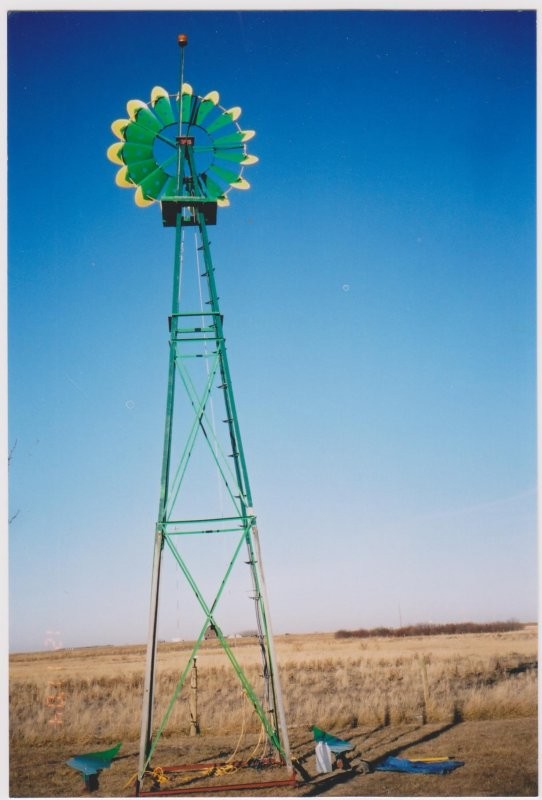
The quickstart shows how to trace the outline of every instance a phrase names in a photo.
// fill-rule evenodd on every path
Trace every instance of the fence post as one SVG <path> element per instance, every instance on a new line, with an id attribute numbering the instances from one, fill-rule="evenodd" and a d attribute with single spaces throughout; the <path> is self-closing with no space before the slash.
<path id="1" fill-rule="evenodd" d="M 427 721 L 427 712 L 430 698 L 429 693 L 429 689 L 426 663 L 424 655 L 417 654 L 417 658 L 420 665 L 422 681 L 424 702 L 423 718 L 423 722 L 426 723 Z"/>
<path id="2" fill-rule="evenodd" d="M 189 704 L 190 716 L 190 736 L 196 736 L 199 732 L 199 726 L 197 712 L 197 669 L 196 658 L 194 658 L 191 675 Z"/>

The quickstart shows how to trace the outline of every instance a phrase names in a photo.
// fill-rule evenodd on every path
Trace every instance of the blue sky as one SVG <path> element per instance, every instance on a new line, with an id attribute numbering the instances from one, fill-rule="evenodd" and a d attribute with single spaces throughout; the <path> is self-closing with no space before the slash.
<path id="1" fill-rule="evenodd" d="M 10 468 L 9 588 L 11 650 L 43 649 L 53 635 L 65 646 L 146 641 L 154 523 L 158 501 L 167 369 L 167 333 L 174 239 L 161 225 L 159 208 L 138 209 L 130 191 L 117 188 L 105 151 L 115 139 L 109 128 L 131 98 L 147 100 L 156 83 L 176 92 L 178 75 L 177 33 L 189 34 L 185 77 L 200 95 L 217 88 L 224 106 L 242 106 L 241 124 L 258 132 L 249 148 L 261 161 L 250 169 L 251 191 L 236 193 L 211 236 L 238 412 L 259 523 L 274 629 L 288 632 L 464 620 L 535 619 L 537 610 L 536 469 L 535 14 L 515 11 L 89 12 L 14 12 L 8 22 L 9 446 L 14 448 Z M 163 638 L 194 635 L 194 623 L 172 594 L 173 613 L 163 606 Z"/>

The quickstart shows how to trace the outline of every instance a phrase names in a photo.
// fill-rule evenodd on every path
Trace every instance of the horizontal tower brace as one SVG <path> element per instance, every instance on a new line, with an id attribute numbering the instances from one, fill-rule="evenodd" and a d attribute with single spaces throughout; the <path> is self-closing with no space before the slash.
<path id="1" fill-rule="evenodd" d="M 161 524 L 163 525 L 192 525 L 215 522 L 216 523 L 238 521 L 245 523 L 254 518 L 248 515 L 246 516 L 235 516 L 212 518 L 184 519 L 186 520 L 168 520 Z"/>
<path id="2" fill-rule="evenodd" d="M 225 341 L 224 339 L 216 336 L 204 336 L 198 337 L 176 336 L 173 341 L 178 342 L 221 342 Z"/>
<path id="3" fill-rule="evenodd" d="M 238 532 L 243 529 L 244 526 L 238 526 L 234 528 L 207 529 L 191 530 L 171 530 L 167 532 L 166 536 L 181 535 L 190 535 L 211 534 L 215 534 L 231 532 Z"/>
<path id="4" fill-rule="evenodd" d="M 193 312 L 175 312 L 169 316 L 177 318 L 184 317 L 193 317 L 216 316 L 222 316 L 221 312 L 217 311 L 198 310 Z"/>
<path id="5" fill-rule="evenodd" d="M 177 328 L 176 331 L 177 334 L 190 333 L 207 333 L 216 334 L 216 326 L 212 325 L 212 326 L 199 327 L 183 328 Z"/>

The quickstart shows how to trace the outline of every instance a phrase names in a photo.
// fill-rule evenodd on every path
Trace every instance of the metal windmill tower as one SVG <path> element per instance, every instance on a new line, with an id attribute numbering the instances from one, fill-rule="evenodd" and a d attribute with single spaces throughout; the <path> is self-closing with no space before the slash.
<path id="1" fill-rule="evenodd" d="M 115 121 L 111 128 L 119 140 L 108 149 L 108 158 L 121 166 L 116 177 L 116 184 L 135 189 L 135 203 L 141 207 L 160 202 L 163 225 L 175 229 L 172 306 L 169 321 L 169 363 L 159 509 L 155 531 L 150 610 L 137 787 L 139 794 L 160 738 L 209 628 L 214 632 L 265 731 L 270 747 L 293 781 L 293 771 L 270 620 L 257 526 L 229 368 L 208 232 L 208 227 L 216 224 L 217 208 L 229 205 L 229 190 L 250 188 L 243 174 L 245 167 L 259 160 L 247 152 L 246 143 L 255 134 L 238 126 L 241 108 L 222 108 L 217 91 L 199 97 L 184 80 L 184 59 L 187 36 L 179 35 L 180 65 L 179 93 L 171 95 L 159 86 L 153 89 L 148 103 L 133 99 L 127 103 L 128 118 Z M 154 724 L 158 612 L 164 551 L 174 562 L 202 613 L 200 630 L 162 719 Z M 254 689 L 220 625 L 221 603 L 234 576 L 248 568 L 262 662 L 263 691 Z M 190 561 L 196 541 L 206 541 L 208 558 L 203 559 L 203 574 L 214 564 L 213 549 L 228 553 L 211 594 L 195 573 L 202 560 Z M 203 470 L 205 457 L 220 481 L 220 511 L 216 508 L 202 479 L 190 483 L 191 467 Z M 185 252 L 188 234 L 194 234 L 197 285 L 188 287 Z M 221 411 L 221 432 L 217 434 L 215 418 Z M 161 596 L 161 606 L 169 599 Z"/>

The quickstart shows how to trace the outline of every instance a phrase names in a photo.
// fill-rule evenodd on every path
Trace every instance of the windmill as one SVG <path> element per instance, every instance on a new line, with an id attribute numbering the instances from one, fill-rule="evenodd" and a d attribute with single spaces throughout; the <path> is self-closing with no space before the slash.
<path id="1" fill-rule="evenodd" d="M 273 639 L 256 520 L 230 374 L 208 231 L 217 221 L 217 207 L 228 206 L 231 191 L 250 188 L 243 171 L 259 159 L 248 153 L 246 144 L 255 134 L 238 126 L 241 108 L 223 108 L 216 90 L 200 97 L 184 79 L 184 61 L 187 36 L 181 33 L 179 92 L 172 95 L 159 86 L 153 88 L 149 102 L 130 100 L 127 105 L 128 118 L 116 120 L 111 127 L 118 140 L 108 148 L 108 158 L 120 166 L 115 179 L 118 186 L 135 189 L 135 202 L 139 207 L 160 203 L 163 227 L 175 229 L 172 306 L 169 318 L 169 362 L 159 508 L 155 531 L 147 653 L 145 672 L 138 773 L 136 793 L 147 794 L 142 783 L 150 772 L 156 748 L 179 695 L 188 678 L 207 632 L 212 629 L 264 730 L 268 745 L 277 762 L 287 767 L 288 778 L 280 783 L 295 782 Z M 201 625 L 167 708 L 157 725 L 154 720 L 159 597 L 164 553 L 172 559 L 201 614 Z M 261 662 L 263 689 L 257 690 L 249 679 L 220 624 L 221 603 L 233 578 L 248 568 Z M 220 487 L 220 502 L 212 501 L 206 481 L 202 480 L 205 460 L 212 465 Z M 197 279 L 188 284 L 185 252 L 192 232 Z M 198 542 L 205 542 L 206 555 L 190 561 Z M 211 567 L 216 571 L 214 590 L 208 587 Z M 217 571 L 217 553 L 228 554 Z M 198 478 L 190 482 L 191 469 L 198 470 Z"/>

